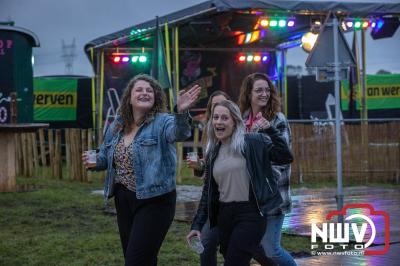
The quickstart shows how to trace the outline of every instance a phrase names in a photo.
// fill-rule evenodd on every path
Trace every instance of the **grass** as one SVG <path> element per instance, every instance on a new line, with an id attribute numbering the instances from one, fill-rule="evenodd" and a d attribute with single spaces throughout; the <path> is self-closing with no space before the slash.
<path id="1" fill-rule="evenodd" d="M 115 216 L 104 214 L 104 202 L 102 196 L 92 195 L 91 191 L 103 188 L 98 177 L 91 183 L 85 183 L 39 178 L 18 178 L 17 184 L 31 184 L 42 188 L 29 192 L 1 193 L 0 200 L 0 265 L 123 265 L 123 259 Z M 189 224 L 174 222 L 161 249 L 159 256 L 159 265 L 198 265 L 198 257 L 186 245 L 185 236 L 189 230 Z"/>
<path id="2" fill-rule="evenodd" d="M 63 180 L 40 178 L 17 178 L 18 185 L 30 184 L 40 188 L 29 192 L 0 193 L 0 265 L 123 265 L 123 259 L 115 216 L 104 213 L 104 202 L 102 196 L 90 194 L 94 190 L 102 189 L 102 183 L 99 177 L 94 177 L 92 183 L 82 183 Z M 174 221 L 163 244 L 159 256 L 159 265 L 199 265 L 199 257 L 186 246 L 185 236 L 189 230 L 189 224 L 181 222 Z M 309 237 L 294 236 L 283 234 L 282 245 L 290 252 L 302 255 L 309 253 L 310 241 Z M 203 180 L 186 177 L 181 184 L 202 184 Z M 222 261 L 221 256 L 218 261 Z"/>
<path id="3" fill-rule="evenodd" d="M 123 261 L 116 221 L 116 216 L 104 214 L 104 203 L 102 196 L 90 194 L 93 190 L 102 189 L 102 183 L 99 178 L 95 178 L 91 183 L 83 183 L 61 180 L 41 178 L 17 178 L 18 185 L 29 184 L 41 188 L 28 192 L 0 193 L 0 200 L 0 265 L 122 265 Z M 163 244 L 159 256 L 159 265 L 199 265 L 199 257 L 186 246 L 185 236 L 189 230 L 189 224 L 174 221 Z M 303 245 L 298 245 L 298 240 L 292 241 L 300 237 L 285 236 L 282 243 L 293 251 L 302 251 L 308 241 Z M 218 260 L 222 261 L 220 255 Z"/>

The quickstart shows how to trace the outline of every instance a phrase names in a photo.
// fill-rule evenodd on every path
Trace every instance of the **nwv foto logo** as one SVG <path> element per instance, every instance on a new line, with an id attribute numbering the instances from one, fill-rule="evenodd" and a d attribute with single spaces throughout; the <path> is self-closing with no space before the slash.
<path id="1" fill-rule="evenodd" d="M 353 248 L 356 250 L 364 250 L 364 255 L 375 255 L 388 253 L 389 247 L 389 213 L 382 211 L 377 211 L 369 204 L 346 204 L 341 211 L 332 211 L 327 215 L 326 220 L 329 221 L 334 216 L 341 215 L 345 215 L 348 209 L 368 209 L 370 216 L 374 215 L 383 216 L 385 241 L 384 248 L 380 250 L 368 250 L 367 248 L 374 242 L 377 232 L 376 227 L 373 221 L 369 216 L 362 214 L 354 214 L 345 218 L 346 223 L 322 223 L 320 227 L 314 223 L 311 226 L 311 251 L 320 248 L 316 241 L 319 236 L 324 244 L 323 248 L 326 250 L 331 250 L 335 248 L 338 248 L 342 250 L 347 250 Z M 350 247 L 350 229 L 353 234 L 356 242 L 357 243 Z M 366 234 L 368 226 L 370 229 L 369 239 L 364 239 L 369 236 Z M 355 219 L 364 221 L 362 223 L 352 222 Z"/>

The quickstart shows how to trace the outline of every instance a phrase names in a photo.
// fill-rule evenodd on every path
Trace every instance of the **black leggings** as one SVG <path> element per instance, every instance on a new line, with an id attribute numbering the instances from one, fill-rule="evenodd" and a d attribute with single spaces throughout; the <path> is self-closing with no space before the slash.
<path id="1" fill-rule="evenodd" d="M 135 192 L 130 191 L 118 183 L 115 188 L 115 204 L 117 212 L 117 220 L 126 266 L 152 266 L 157 265 L 157 256 L 160 248 L 174 217 L 175 212 L 176 194 L 175 190 L 166 194 L 148 199 L 137 199 Z"/>
<path id="2" fill-rule="evenodd" d="M 260 214 L 254 202 L 236 202 L 226 203 L 220 202 L 220 206 L 218 218 L 218 225 L 220 241 L 220 248 L 225 260 L 224 266 L 249 266 L 251 259 L 263 236 L 266 228 L 266 219 L 260 215 Z"/>

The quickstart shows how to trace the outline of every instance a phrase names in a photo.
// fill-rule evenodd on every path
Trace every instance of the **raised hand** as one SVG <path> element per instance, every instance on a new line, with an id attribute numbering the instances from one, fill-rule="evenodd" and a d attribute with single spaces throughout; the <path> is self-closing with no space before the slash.
<path id="1" fill-rule="evenodd" d="M 188 109 L 195 103 L 198 98 L 201 91 L 201 87 L 198 85 L 194 85 L 193 87 L 186 91 L 180 91 L 177 100 L 177 106 L 178 112 L 182 112 Z"/>
<path id="2" fill-rule="evenodd" d="M 270 127 L 270 123 L 267 119 L 262 116 L 261 112 L 258 112 L 256 116 L 258 119 L 254 124 L 252 128 L 252 131 L 256 132 L 261 129 L 266 129 Z"/>

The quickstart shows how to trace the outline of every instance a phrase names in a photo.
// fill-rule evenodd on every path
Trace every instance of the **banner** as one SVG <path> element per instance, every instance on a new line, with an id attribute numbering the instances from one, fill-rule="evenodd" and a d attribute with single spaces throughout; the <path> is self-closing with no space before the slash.
<path id="1" fill-rule="evenodd" d="M 156 27 L 154 35 L 153 48 L 153 54 L 152 63 L 151 74 L 160 84 L 163 89 L 169 89 L 171 86 L 171 82 L 169 78 L 168 73 L 166 62 L 165 48 L 161 30 L 160 31 L 158 17 L 156 17 Z"/>
<path id="2" fill-rule="evenodd" d="M 359 66 L 359 55 L 358 50 L 357 31 L 354 31 L 353 36 L 352 52 L 356 61 L 356 65 L 352 67 L 350 67 L 349 82 L 349 112 L 349 116 L 350 118 L 354 118 L 355 114 L 355 92 L 360 89 L 359 88 L 360 85 L 359 80 L 360 73 Z"/>
<path id="3" fill-rule="evenodd" d="M 391 109 L 395 109 L 400 108 L 400 74 L 387 74 L 383 75 L 367 75 L 367 81 L 366 79 L 367 88 L 366 86 L 367 108 L 368 110 Z M 348 80 L 343 80 L 341 87 L 341 100 L 342 110 L 345 111 L 349 110 L 349 84 Z M 360 111 L 361 89 L 360 85 L 355 92 L 355 97 L 356 109 Z"/>
<path id="4" fill-rule="evenodd" d="M 34 83 L 34 121 L 76 121 L 77 97 L 77 79 L 63 79 L 61 78 L 57 79 L 35 78 Z"/>

